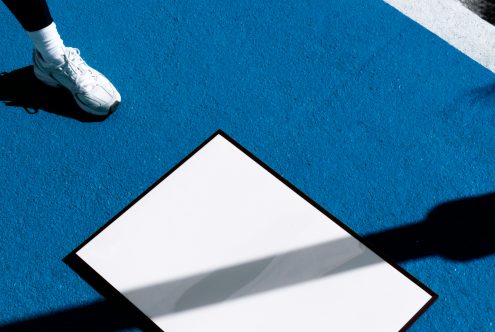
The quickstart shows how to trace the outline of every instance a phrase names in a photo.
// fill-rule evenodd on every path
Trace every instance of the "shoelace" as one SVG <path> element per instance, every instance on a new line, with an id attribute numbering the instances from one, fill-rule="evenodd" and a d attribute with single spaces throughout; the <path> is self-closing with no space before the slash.
<path id="1" fill-rule="evenodd" d="M 79 49 L 75 48 L 67 48 L 65 56 L 66 57 L 66 61 L 63 66 L 63 70 L 68 74 L 70 78 L 74 81 L 75 85 L 83 91 L 93 89 L 97 82 L 97 77 L 95 74 L 82 58 L 81 58 Z"/>

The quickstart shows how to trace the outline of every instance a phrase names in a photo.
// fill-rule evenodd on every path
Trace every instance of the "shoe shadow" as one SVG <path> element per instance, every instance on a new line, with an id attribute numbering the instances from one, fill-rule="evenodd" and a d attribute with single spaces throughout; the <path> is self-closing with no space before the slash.
<path id="1" fill-rule="evenodd" d="M 37 114 L 40 110 L 57 115 L 73 119 L 82 122 L 101 122 L 109 116 L 96 116 L 83 111 L 79 107 L 68 90 L 61 88 L 50 87 L 42 83 L 35 77 L 32 66 L 28 66 L 6 73 L 0 73 L 0 100 L 7 106 L 23 108 L 28 114 L 33 115 Z"/>

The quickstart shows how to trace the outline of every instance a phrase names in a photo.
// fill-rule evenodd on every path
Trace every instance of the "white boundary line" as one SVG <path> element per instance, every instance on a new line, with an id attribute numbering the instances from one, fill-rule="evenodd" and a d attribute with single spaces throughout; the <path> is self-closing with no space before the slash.
<path id="1" fill-rule="evenodd" d="M 495 27 L 472 12 L 456 0 L 383 0 L 387 3 L 399 11 L 435 34 L 460 51 L 491 71 L 495 73 Z"/>

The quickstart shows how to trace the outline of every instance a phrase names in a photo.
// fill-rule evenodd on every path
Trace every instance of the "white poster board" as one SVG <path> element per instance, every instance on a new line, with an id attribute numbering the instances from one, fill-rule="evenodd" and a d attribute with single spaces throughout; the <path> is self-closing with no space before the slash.
<path id="1" fill-rule="evenodd" d="M 301 193 L 223 133 L 219 131 L 172 171 L 167 174 L 73 253 L 82 262 L 99 278 L 149 320 L 153 330 L 171 332 L 263 332 L 398 331 L 406 327 L 433 302 L 436 295 L 397 267 L 388 263 L 362 244 L 353 232 Z"/>

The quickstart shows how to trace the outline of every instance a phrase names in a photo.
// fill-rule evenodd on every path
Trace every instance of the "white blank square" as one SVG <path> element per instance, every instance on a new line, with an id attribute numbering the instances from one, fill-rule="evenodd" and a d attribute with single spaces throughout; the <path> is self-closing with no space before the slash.
<path id="1" fill-rule="evenodd" d="M 399 331 L 431 302 L 432 294 L 375 254 L 333 220 L 235 145 L 223 134 L 218 134 L 75 253 L 79 257 L 163 331 L 172 332 L 235 332 L 310 331 L 314 332 L 343 331 Z"/>

